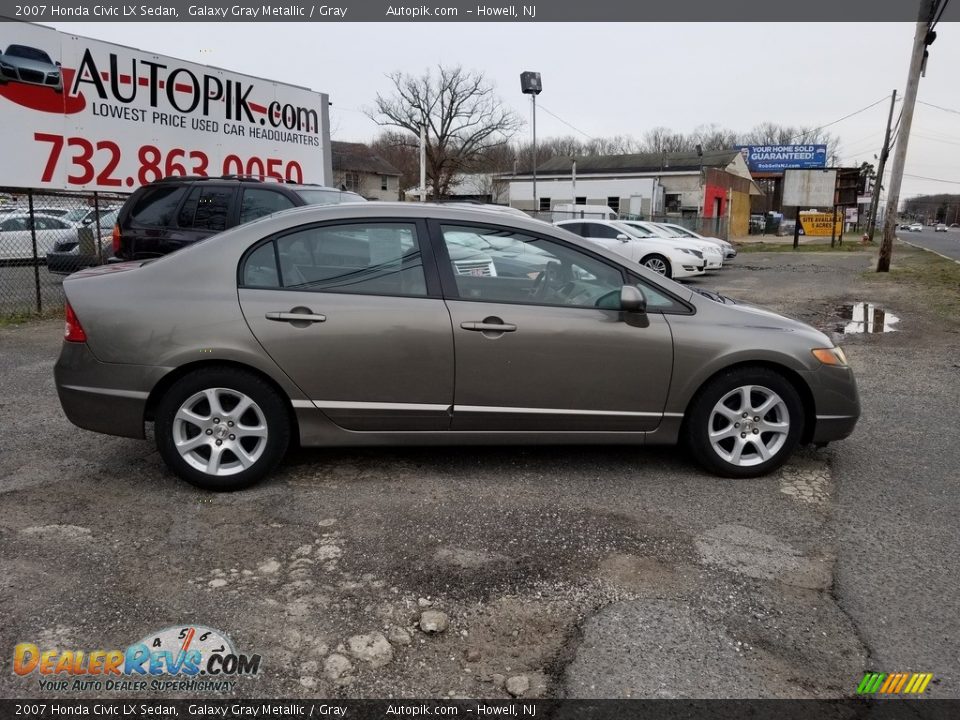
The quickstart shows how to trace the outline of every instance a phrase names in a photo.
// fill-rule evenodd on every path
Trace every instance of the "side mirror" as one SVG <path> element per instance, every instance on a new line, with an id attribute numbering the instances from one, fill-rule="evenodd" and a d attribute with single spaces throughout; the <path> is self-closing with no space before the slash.
<path id="1" fill-rule="evenodd" d="M 60 61 L 56 61 L 56 63 L 55 63 L 58 68 L 62 66 Z"/>
<path id="2" fill-rule="evenodd" d="M 624 243 L 628 242 L 629 240 L 629 236 L 625 234 L 617 234 L 616 239 Z"/>
<path id="3" fill-rule="evenodd" d="M 621 288 L 620 295 L 620 307 L 623 312 L 645 313 L 646 309 L 646 300 L 641 290 L 634 285 L 625 285 Z"/>

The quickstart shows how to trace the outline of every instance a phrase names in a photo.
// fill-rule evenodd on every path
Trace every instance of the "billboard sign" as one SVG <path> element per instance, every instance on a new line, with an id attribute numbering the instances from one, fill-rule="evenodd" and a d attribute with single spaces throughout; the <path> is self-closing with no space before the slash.
<path id="1" fill-rule="evenodd" d="M 843 218 L 843 214 L 831 212 L 799 212 L 802 231 L 805 236 L 829 236 L 842 234 Z"/>
<path id="2" fill-rule="evenodd" d="M 809 207 L 814 208 L 834 205 L 837 175 L 837 170 L 788 170 L 784 172 L 782 205 L 790 207 Z"/>
<path id="3" fill-rule="evenodd" d="M 0 186 L 124 191 L 169 175 L 249 175 L 286 180 L 330 184 L 328 95 L 301 88 L 68 34 L 28 23 L 5 22 L 0 24 L 0 125 L 4 130 L 4 155 L 0 168 Z"/>
<path id="4" fill-rule="evenodd" d="M 827 145 L 748 145 L 736 147 L 743 155 L 748 167 L 751 172 L 782 172 L 788 169 L 800 169 L 823 168 L 827 163 Z"/>

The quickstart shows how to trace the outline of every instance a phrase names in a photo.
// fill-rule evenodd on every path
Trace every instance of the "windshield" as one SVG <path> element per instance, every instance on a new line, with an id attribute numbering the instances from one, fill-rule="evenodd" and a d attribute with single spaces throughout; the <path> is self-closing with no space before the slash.
<path id="1" fill-rule="evenodd" d="M 652 225 L 661 231 L 666 237 L 675 238 L 682 238 L 689 237 L 688 235 L 684 234 L 672 227 L 657 223 L 652 223 Z"/>
<path id="2" fill-rule="evenodd" d="M 35 61 L 43 62 L 52 64 L 50 57 L 44 52 L 32 47 L 16 45 L 11 45 L 7 50 L 5 54 L 14 57 L 18 57 Z"/>
<path id="3" fill-rule="evenodd" d="M 698 237 L 695 233 L 687 229 L 680 226 L 666 224 L 662 226 L 676 233 L 678 237 L 683 237 L 694 238 Z"/>
<path id="4" fill-rule="evenodd" d="M 90 211 L 86 208 L 75 208 L 62 216 L 64 220 L 75 223 L 81 222 L 87 215 Z"/>
<path id="5" fill-rule="evenodd" d="M 644 238 L 652 237 L 654 235 L 649 230 L 642 226 L 624 222 L 625 223 L 617 223 L 617 227 L 637 237 Z"/>
<path id="6" fill-rule="evenodd" d="M 295 192 L 309 205 L 322 205 L 348 203 L 365 202 L 365 199 L 361 196 L 352 192 L 317 188 L 319 189 L 299 189 Z"/>

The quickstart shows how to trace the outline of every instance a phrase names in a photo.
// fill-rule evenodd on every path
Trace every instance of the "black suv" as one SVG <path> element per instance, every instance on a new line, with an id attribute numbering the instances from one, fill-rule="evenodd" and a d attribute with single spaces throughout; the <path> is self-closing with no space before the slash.
<path id="1" fill-rule="evenodd" d="M 212 178 L 197 176 L 165 178 L 137 189 L 121 207 L 113 233 L 113 261 L 146 259 L 163 255 L 227 229 L 276 212 L 299 206 L 353 202 L 363 202 L 364 198 L 358 194 L 317 185 L 267 182 L 254 178 L 231 176 Z"/>

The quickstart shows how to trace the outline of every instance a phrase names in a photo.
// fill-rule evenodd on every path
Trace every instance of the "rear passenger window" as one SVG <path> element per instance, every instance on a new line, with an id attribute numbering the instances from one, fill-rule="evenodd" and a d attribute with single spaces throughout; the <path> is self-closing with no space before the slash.
<path id="1" fill-rule="evenodd" d="M 179 214 L 178 223 L 180 227 L 197 229 L 218 232 L 226 229 L 230 206 L 235 189 L 231 187 L 219 187 L 197 186 L 192 189 Z"/>
<path id="2" fill-rule="evenodd" d="M 290 199 L 278 192 L 272 190 L 254 189 L 245 189 L 241 206 L 239 223 L 243 224 L 268 215 L 294 207 L 293 203 Z"/>
<path id="3" fill-rule="evenodd" d="M 261 288 L 274 288 L 279 287 L 279 277 L 276 262 L 275 247 L 274 243 L 270 242 L 259 247 L 247 257 L 244 267 L 243 282 L 244 287 Z"/>
<path id="4" fill-rule="evenodd" d="M 426 285 L 416 226 L 404 223 L 370 223 L 306 228 L 283 236 L 259 248 L 246 258 L 242 275 L 246 287 L 271 287 L 301 290 L 359 294 L 409 296 L 426 296 Z"/>
<path id="5" fill-rule="evenodd" d="M 159 185 L 147 190 L 139 199 L 131 210 L 131 218 L 139 225 L 154 227 L 162 227 L 172 225 L 178 207 L 186 191 L 185 187 L 181 185 L 173 185 L 169 186 Z"/>

